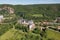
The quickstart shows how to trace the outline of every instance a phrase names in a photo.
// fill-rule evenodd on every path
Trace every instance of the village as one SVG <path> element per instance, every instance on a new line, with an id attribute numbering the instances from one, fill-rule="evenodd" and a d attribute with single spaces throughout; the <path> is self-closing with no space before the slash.
<path id="1" fill-rule="evenodd" d="M 28 30 L 32 30 L 36 28 L 36 26 L 37 26 L 42 30 L 46 28 L 50 28 L 51 27 L 53 29 L 55 29 L 60 32 L 60 17 L 58 17 L 54 20 L 52 21 L 54 22 L 49 22 L 46 20 L 42 22 L 34 22 L 33 20 L 29 20 L 25 19 L 22 17 L 16 21 L 18 22 L 16 23 L 23 24 L 23 26 L 26 26 L 30 29 Z M 8 11 L 9 14 L 14 14 L 14 9 L 10 7 L 5 6 L 2 8 L 0 8 L 0 12 L 1 10 L 5 10 Z M 5 19 L 9 19 L 13 19 L 13 16 L 6 18 L 3 16 L 5 15 L 0 15 L 0 24 L 3 24 Z M 57 25 L 57 27 L 52 26 L 54 25 Z M 37 24 L 38 25 L 36 25 L 36 24 Z"/>

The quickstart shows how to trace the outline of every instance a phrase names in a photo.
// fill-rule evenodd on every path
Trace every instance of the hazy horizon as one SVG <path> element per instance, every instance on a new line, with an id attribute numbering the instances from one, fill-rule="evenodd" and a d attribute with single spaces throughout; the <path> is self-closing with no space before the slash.
<path id="1" fill-rule="evenodd" d="M 60 4 L 60 0 L 0 0 L 0 4 L 8 4 L 17 5 L 18 4 L 23 5 L 34 4 Z"/>

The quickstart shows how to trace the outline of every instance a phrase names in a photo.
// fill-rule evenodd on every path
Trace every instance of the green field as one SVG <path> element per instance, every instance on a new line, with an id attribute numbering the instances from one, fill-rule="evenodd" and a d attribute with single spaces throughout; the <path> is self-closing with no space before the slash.
<path id="1" fill-rule="evenodd" d="M 31 16 L 36 17 L 43 17 L 43 15 L 41 14 L 34 14 Z"/>
<path id="2" fill-rule="evenodd" d="M 58 32 L 51 30 L 47 30 L 47 38 L 54 40 L 60 40 L 60 32 Z"/>
<path id="3" fill-rule="evenodd" d="M 37 40 L 40 40 L 40 36 L 38 34 L 30 33 L 29 34 L 25 32 L 20 31 L 15 29 L 11 29 L 5 33 L 1 36 L 0 35 L 0 40 L 36 40 L 37 37 L 39 38 Z M 26 34 L 27 38 L 25 36 Z M 31 37 L 32 35 L 32 39 Z"/>
<path id="4" fill-rule="evenodd" d="M 25 39 L 28 40 L 29 39 L 29 40 L 35 40 L 36 39 L 36 40 L 40 40 L 40 38 L 38 34 L 34 34 L 34 33 L 26 33 L 26 32 L 23 32 L 19 30 L 16 30 L 16 29 L 11 29 L 8 31 L 1 36 L 0 36 L 0 40 L 25 40 Z M 50 39 L 50 40 L 60 40 L 60 33 L 59 32 L 56 32 L 48 29 L 46 32 L 47 33 L 47 38 L 45 38 L 43 37 L 43 40 L 49 40 Z M 28 35 L 27 39 L 26 39 L 26 36 L 25 36 L 26 34 Z M 32 36 L 32 38 L 30 36 Z M 36 39 L 38 37 L 38 39 Z M 34 39 L 35 38 L 35 39 Z"/>

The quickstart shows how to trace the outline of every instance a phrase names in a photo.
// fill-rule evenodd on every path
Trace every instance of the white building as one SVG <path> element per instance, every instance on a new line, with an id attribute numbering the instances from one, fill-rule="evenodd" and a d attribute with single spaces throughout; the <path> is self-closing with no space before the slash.
<path id="1" fill-rule="evenodd" d="M 0 12 L 2 9 L 3 8 L 0 8 Z"/>
<path id="2" fill-rule="evenodd" d="M 59 25 L 57 29 L 60 30 L 60 26 Z"/>
<path id="3" fill-rule="evenodd" d="M 33 30 L 35 28 L 35 24 L 34 24 L 33 20 L 30 20 L 29 22 L 28 20 L 29 30 Z"/>
<path id="4" fill-rule="evenodd" d="M 22 18 L 22 19 L 19 20 L 18 23 L 23 24 L 27 24 L 28 26 L 28 21 L 27 20 Z"/>
<path id="5" fill-rule="evenodd" d="M 57 17 L 54 22 L 60 23 L 60 17 Z"/>
<path id="6" fill-rule="evenodd" d="M 0 15 L 0 22 L 4 21 L 3 20 L 3 15 Z"/>
<path id="7" fill-rule="evenodd" d="M 31 20 L 21 19 L 18 21 L 20 24 L 27 25 L 29 29 L 29 30 L 33 30 L 35 28 L 35 24 L 34 24 L 33 20 Z"/>

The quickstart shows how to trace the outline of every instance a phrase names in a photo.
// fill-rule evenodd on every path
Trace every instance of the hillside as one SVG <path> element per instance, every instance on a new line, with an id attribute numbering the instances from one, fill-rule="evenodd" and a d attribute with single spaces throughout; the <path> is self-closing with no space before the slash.
<path id="1" fill-rule="evenodd" d="M 48 20 L 52 20 L 57 19 L 55 18 L 60 16 L 60 5 L 59 4 L 55 5 L 56 4 L 52 5 L 54 4 L 50 5 L 26 5 L 18 6 L 20 5 L 15 5 L 16 14 L 20 15 L 19 14 L 19 12 L 23 12 L 28 16 L 25 16 L 25 18 L 29 17 L 31 19 L 35 19 L 38 20 L 36 19 L 42 20 L 46 20 L 44 19 Z M 41 16 L 36 16 L 36 15 L 40 15 Z M 34 15 L 34 16 L 33 17 L 33 15 Z"/>
<path id="2" fill-rule="evenodd" d="M 5 4 L 1 4 L 0 7 L 0 40 L 60 40 L 59 36 L 60 38 L 60 21 L 58 18 L 58 22 L 53 22 L 56 21 L 57 18 L 60 17 L 60 4 L 41 4 L 27 5 L 13 5 Z"/>
<path id="3" fill-rule="evenodd" d="M 38 18 L 41 22 L 41 20 L 46 20 L 50 21 L 55 19 L 60 16 L 60 4 L 42 4 L 30 5 L 9 5 L 3 4 L 5 5 L 0 5 L 1 7 L 4 6 L 9 6 L 13 8 L 15 12 L 14 14 L 19 15 L 17 16 L 22 16 L 19 14 L 24 14 L 24 18 L 31 19 L 35 20 L 35 18 L 37 22 L 39 20 L 37 20 Z M 38 15 L 40 16 L 37 16 Z"/>

